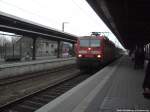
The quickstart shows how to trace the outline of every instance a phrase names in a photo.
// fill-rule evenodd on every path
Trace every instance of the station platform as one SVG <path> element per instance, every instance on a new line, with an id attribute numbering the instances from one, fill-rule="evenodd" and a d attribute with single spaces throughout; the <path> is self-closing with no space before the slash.
<path id="1" fill-rule="evenodd" d="M 109 65 L 98 72 L 80 84 L 51 102 L 44 106 L 35 112 L 150 112 L 150 100 L 144 98 L 142 94 L 143 90 L 142 88 L 142 84 L 144 79 L 145 71 L 144 69 L 139 69 L 135 70 L 133 67 L 133 63 L 129 57 L 127 56 L 123 56 L 118 60 Z"/>
<path id="2" fill-rule="evenodd" d="M 32 73 L 36 73 L 37 72 L 49 70 L 51 69 L 60 67 L 68 65 L 75 64 L 76 60 L 75 62 L 76 58 L 74 57 L 71 57 L 67 58 L 60 58 L 50 59 L 40 60 L 40 59 L 32 61 L 19 62 L 7 63 L 0 64 L 0 79 L 10 78 L 16 76 Z"/>

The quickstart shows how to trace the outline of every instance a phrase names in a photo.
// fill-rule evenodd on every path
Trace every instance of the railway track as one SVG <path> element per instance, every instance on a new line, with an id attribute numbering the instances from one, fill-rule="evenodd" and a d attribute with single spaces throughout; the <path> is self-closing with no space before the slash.
<path id="1" fill-rule="evenodd" d="M 61 82 L 69 79 L 80 74 L 80 72 L 75 66 L 71 66 L 69 67 L 64 67 L 60 70 L 53 70 L 53 72 L 51 71 L 39 73 L 36 75 L 35 73 L 35 76 L 31 76 L 27 78 L 19 80 L 14 79 L 12 82 L 6 83 L 2 85 L 0 85 L 0 108 L 17 100 L 27 96 L 44 89 L 48 87 L 53 86 Z"/>
<path id="2" fill-rule="evenodd" d="M 68 66 L 57 69 L 52 70 L 48 71 L 41 72 L 36 74 L 30 75 L 26 77 L 26 76 L 20 79 L 16 77 L 16 79 L 10 79 L 8 82 L 7 80 L 3 82 L 1 82 L 0 87 L 0 112 L 30 112 L 29 110 L 34 110 L 34 106 L 37 107 L 35 106 L 39 107 L 35 109 L 37 109 L 44 105 L 47 103 L 40 103 L 42 102 L 37 103 L 31 100 L 31 101 L 25 100 L 33 96 L 39 94 L 43 91 L 53 88 L 55 88 L 51 90 L 55 90 L 52 95 L 53 96 L 47 97 L 45 95 L 46 100 L 49 99 L 47 102 L 49 102 L 55 98 L 62 94 L 73 87 L 79 83 L 77 83 L 73 84 L 68 87 L 61 87 L 63 88 L 58 87 L 60 90 L 57 89 L 57 85 L 61 85 L 62 83 L 66 83 L 71 80 L 74 80 L 73 76 L 74 77 L 78 76 L 80 80 L 80 77 L 85 77 L 85 79 L 95 73 L 98 69 L 95 72 L 95 70 L 90 73 L 82 73 L 77 69 L 75 65 L 70 65 L 68 68 Z M 38 101 L 37 102 L 41 100 L 37 98 L 35 98 L 33 99 Z M 23 108 L 26 108 L 24 107 L 28 108 L 28 107 L 32 109 L 27 110 Z M 18 110 L 15 108 L 22 108 L 22 110 Z M 31 107 L 28 105 L 34 105 L 33 107 L 31 106 Z M 70 81 L 73 82 L 78 82 L 78 81 Z M 25 103 L 27 105 L 24 105 L 24 101 Z M 64 88 L 68 88 L 69 89 L 64 89 Z M 82 80 L 79 82 L 80 83 Z M 55 92 L 57 91 L 58 93 Z"/>
<path id="3" fill-rule="evenodd" d="M 94 73 L 85 74 L 81 73 L 80 74 L 76 76 L 69 79 L 63 81 L 57 84 L 46 88 L 37 92 L 35 92 L 35 93 L 19 99 L 14 102 L 10 102 L 9 104 L 2 107 L 1 106 L 0 112 L 32 112 L 38 109 L 49 102 L 53 100 L 67 91 L 74 87 L 81 82 L 86 79 Z"/>

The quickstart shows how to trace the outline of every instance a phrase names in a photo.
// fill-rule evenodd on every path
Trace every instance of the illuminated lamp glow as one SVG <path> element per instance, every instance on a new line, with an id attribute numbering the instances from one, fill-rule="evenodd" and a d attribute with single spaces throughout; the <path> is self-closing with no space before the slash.
<path id="1" fill-rule="evenodd" d="M 97 58 L 101 58 L 101 55 L 97 55 Z"/>
<path id="2" fill-rule="evenodd" d="M 91 50 L 91 48 L 88 48 L 88 50 Z"/>
<path id="3" fill-rule="evenodd" d="M 82 57 L 81 53 L 80 55 L 79 53 L 78 57 Z"/>

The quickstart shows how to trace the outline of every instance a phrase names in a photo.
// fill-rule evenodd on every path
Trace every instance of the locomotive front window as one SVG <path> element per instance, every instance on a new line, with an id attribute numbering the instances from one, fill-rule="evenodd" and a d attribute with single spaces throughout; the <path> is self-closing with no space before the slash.
<path id="1" fill-rule="evenodd" d="M 80 46 L 83 47 L 89 47 L 90 41 L 89 43 L 89 39 L 80 39 Z"/>
<path id="2" fill-rule="evenodd" d="M 100 45 L 100 40 L 96 39 L 80 39 L 80 47 L 99 47 Z"/>
<path id="3" fill-rule="evenodd" d="M 90 46 L 93 47 L 99 47 L 100 45 L 100 40 L 96 39 L 91 39 L 90 42 Z"/>

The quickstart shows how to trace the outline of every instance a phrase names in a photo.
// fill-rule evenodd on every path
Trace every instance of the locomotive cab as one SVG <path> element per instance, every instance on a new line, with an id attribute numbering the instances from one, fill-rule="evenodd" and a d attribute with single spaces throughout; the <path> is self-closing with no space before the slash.
<path id="1" fill-rule="evenodd" d="M 112 61 L 115 57 L 115 46 L 106 36 L 98 34 L 97 31 L 95 34 L 95 32 L 90 36 L 85 36 L 78 39 L 77 44 L 76 50 L 77 64 L 80 70 L 81 69 L 88 69 L 90 67 L 95 68 L 100 67 Z"/>
<path id="2" fill-rule="evenodd" d="M 96 37 L 97 36 L 85 36 L 87 37 L 83 37 L 78 40 L 77 45 L 77 61 L 79 68 L 85 68 L 90 66 L 91 68 L 91 66 L 95 67 L 99 65 L 101 63 L 102 57 L 102 50 L 101 50 L 102 48 L 101 39 Z"/>
<path id="3" fill-rule="evenodd" d="M 97 58 L 95 57 L 99 58 L 102 56 L 100 56 L 101 54 L 100 50 L 101 48 L 101 43 L 99 39 L 87 37 L 88 38 L 85 38 L 79 39 L 78 48 L 77 52 L 78 50 L 78 58 Z"/>

